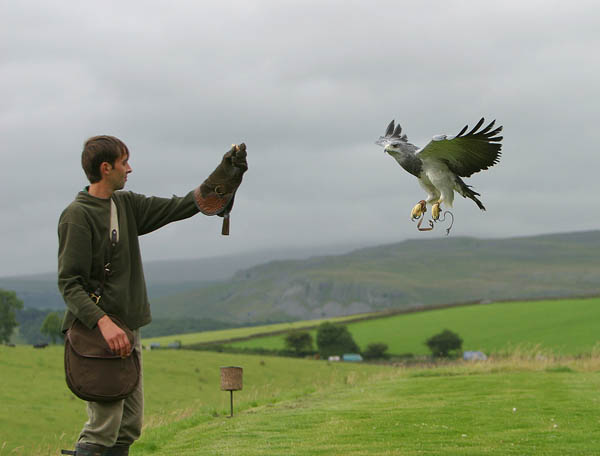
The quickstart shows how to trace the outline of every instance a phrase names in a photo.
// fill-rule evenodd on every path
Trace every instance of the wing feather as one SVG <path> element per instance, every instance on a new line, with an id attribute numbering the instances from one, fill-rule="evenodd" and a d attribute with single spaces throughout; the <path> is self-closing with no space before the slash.
<path id="1" fill-rule="evenodd" d="M 468 129 L 468 125 L 464 125 L 466 126 L 455 136 L 457 137 L 461 137 L 466 130 Z"/>
<path id="2" fill-rule="evenodd" d="M 446 163 L 450 170 L 461 177 L 468 177 L 475 173 L 488 168 L 499 162 L 501 151 L 501 144 L 502 136 L 495 136 L 502 131 L 502 126 L 490 131 L 495 124 L 495 120 L 478 132 L 485 121 L 482 117 L 474 128 L 466 134 L 463 133 L 468 129 L 468 124 L 455 136 L 439 140 L 439 136 L 430 142 L 416 155 L 423 160 L 432 159 Z"/>
<path id="3" fill-rule="evenodd" d="M 487 126 L 482 130 L 478 133 L 480 134 L 484 134 L 488 132 L 494 126 L 495 122 L 495 120 L 494 120 Z"/>
<path id="4" fill-rule="evenodd" d="M 466 136 L 472 135 L 473 133 L 479 129 L 484 122 L 484 118 L 482 117 L 476 125 L 470 132 L 465 135 Z"/>

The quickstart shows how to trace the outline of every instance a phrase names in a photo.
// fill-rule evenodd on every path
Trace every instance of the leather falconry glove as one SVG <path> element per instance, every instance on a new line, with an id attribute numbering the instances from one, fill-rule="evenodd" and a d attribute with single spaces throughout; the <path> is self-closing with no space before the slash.
<path id="1" fill-rule="evenodd" d="M 194 192 L 196 205 L 201 212 L 206 215 L 217 215 L 223 217 L 222 235 L 229 235 L 229 223 L 230 213 L 232 209 L 236 192 L 242 181 L 243 174 L 248 170 L 247 160 L 246 145 L 242 143 L 239 145 L 232 145 L 231 149 L 224 155 L 222 161 L 210 175 Z"/>

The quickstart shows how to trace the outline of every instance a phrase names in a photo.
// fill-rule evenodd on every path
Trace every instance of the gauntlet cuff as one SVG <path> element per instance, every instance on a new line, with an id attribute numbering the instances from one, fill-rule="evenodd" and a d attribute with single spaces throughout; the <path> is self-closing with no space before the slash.
<path id="1" fill-rule="evenodd" d="M 194 190 L 194 199 L 197 207 L 204 215 L 218 215 L 224 217 L 222 234 L 227 235 L 229 230 L 229 214 L 233 206 L 235 194 L 242 181 L 243 174 L 247 171 L 248 167 L 246 159 L 246 147 L 243 142 L 240 146 L 235 145 L 224 155 L 221 163 L 201 185 Z"/>
<path id="2" fill-rule="evenodd" d="M 205 182 L 194 190 L 194 199 L 197 207 L 203 214 L 211 216 L 214 215 L 221 215 L 232 200 L 235 192 L 223 194 L 218 193 L 218 189 L 211 189 Z"/>

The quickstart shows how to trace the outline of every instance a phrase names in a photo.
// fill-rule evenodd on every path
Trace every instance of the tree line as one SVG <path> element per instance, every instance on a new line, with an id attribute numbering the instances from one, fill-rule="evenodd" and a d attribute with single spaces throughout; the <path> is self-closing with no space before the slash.
<path id="1" fill-rule="evenodd" d="M 17 297 L 16 292 L 0 288 L 0 343 L 9 343 L 17 327 L 19 330 L 19 338 L 26 343 L 35 344 L 52 342 L 53 343 L 61 342 L 63 339 L 63 335 L 61 331 L 62 320 L 64 312 L 49 310 L 45 309 L 25 308 L 22 300 Z"/>
<path id="2" fill-rule="evenodd" d="M 297 356 L 304 356 L 318 353 L 321 358 L 326 359 L 332 356 L 354 353 L 361 354 L 363 358 L 367 360 L 387 359 L 391 356 L 387 353 L 388 345 L 382 342 L 370 343 L 362 352 L 354 340 L 352 335 L 345 325 L 336 325 L 329 322 L 324 322 L 317 328 L 316 341 L 318 349 L 315 353 L 313 346 L 313 339 L 310 333 L 306 331 L 295 331 L 288 334 L 285 338 L 286 350 Z M 431 352 L 433 357 L 442 358 L 457 356 L 462 348 L 462 340 L 459 335 L 446 329 L 424 341 Z"/>

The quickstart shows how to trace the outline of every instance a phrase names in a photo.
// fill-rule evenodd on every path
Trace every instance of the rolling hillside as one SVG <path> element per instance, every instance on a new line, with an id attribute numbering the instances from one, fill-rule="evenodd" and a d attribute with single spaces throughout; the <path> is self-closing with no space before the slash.
<path id="1" fill-rule="evenodd" d="M 316 247 L 302 249 L 293 248 L 266 250 L 207 258 L 152 261 L 144 262 L 144 271 L 150 300 L 188 290 L 195 289 L 204 284 L 230 279 L 236 271 L 270 261 L 285 259 L 303 259 L 319 254 L 327 254 L 332 255 L 348 252 L 357 246 L 344 245 L 333 245 L 325 247 Z M 64 309 L 64 302 L 57 289 L 57 282 L 56 271 L 46 273 L 0 277 L 0 288 L 14 290 L 24 302 L 25 307 L 41 309 Z"/>
<path id="2" fill-rule="evenodd" d="M 315 319 L 392 309 L 415 309 L 458 302 L 580 296 L 600 294 L 600 231 L 591 231 L 506 239 L 447 238 L 408 240 L 403 242 L 357 250 L 341 255 L 317 256 L 306 259 L 273 261 L 246 268 L 249 260 L 236 262 L 234 257 L 218 263 L 219 276 L 204 276 L 200 273 L 211 266 L 209 260 L 159 262 L 146 264 L 148 288 L 154 317 L 158 319 L 211 319 L 236 325 L 257 322 L 280 322 Z M 30 277 L 0 278 L 0 287 L 15 290 L 28 307 L 65 308 L 56 289 L 55 275 L 49 274 Z M 242 267 L 231 278 L 223 279 L 225 263 L 231 272 Z M 197 281 L 193 277 L 220 278 L 209 282 Z"/>
<path id="3" fill-rule="evenodd" d="M 507 239 L 446 238 L 429 240 L 411 240 L 395 244 L 358 250 L 344 255 L 316 257 L 305 260 L 271 262 L 240 271 L 231 280 L 209 284 L 190 291 L 155 299 L 152 303 L 154 316 L 181 315 L 212 318 L 243 323 L 249 321 L 286 321 L 314 319 L 391 309 L 412 309 L 457 302 L 488 301 L 591 295 L 600 294 L 600 231 Z"/>

